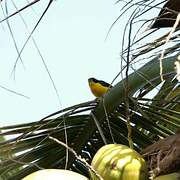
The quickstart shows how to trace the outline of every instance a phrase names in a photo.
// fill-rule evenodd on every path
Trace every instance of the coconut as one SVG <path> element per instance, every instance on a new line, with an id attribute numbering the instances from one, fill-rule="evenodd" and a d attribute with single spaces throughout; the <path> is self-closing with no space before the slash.
<path id="1" fill-rule="evenodd" d="M 94 156 L 91 164 L 93 168 L 97 173 L 90 172 L 91 178 L 93 180 L 99 179 L 98 178 L 96 174 L 97 174 L 101 176 L 104 180 L 143 180 L 147 179 L 147 166 L 145 161 L 141 156 L 139 153 L 132 149 L 127 146 L 119 144 L 109 144 L 100 148 Z"/>
<path id="2" fill-rule="evenodd" d="M 160 175 L 162 176 L 158 176 L 153 180 L 180 180 L 180 173 L 170 173 L 172 174 Z"/>
<path id="3" fill-rule="evenodd" d="M 23 180 L 87 180 L 89 179 L 84 176 L 75 172 L 69 170 L 59 169 L 42 169 L 44 170 L 40 170 L 32 173 L 22 179 Z"/>

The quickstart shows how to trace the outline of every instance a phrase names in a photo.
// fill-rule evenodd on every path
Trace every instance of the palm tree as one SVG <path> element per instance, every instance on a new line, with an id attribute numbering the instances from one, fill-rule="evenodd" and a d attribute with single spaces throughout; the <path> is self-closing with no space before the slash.
<path id="1" fill-rule="evenodd" d="M 73 170 L 88 176 L 88 168 L 83 159 L 90 163 L 94 155 L 100 147 L 105 144 L 114 143 L 124 144 L 129 146 L 140 152 L 145 148 L 159 140 L 174 134 L 180 129 L 180 89 L 178 80 L 175 77 L 174 62 L 177 61 L 179 53 L 178 50 L 178 29 L 164 35 L 149 43 L 145 43 L 142 47 L 137 44 L 143 39 L 141 38 L 136 39 L 138 32 L 132 39 L 133 23 L 141 18 L 143 14 L 154 9 L 151 5 L 152 1 L 140 1 L 136 3 L 132 0 L 123 7 L 124 13 L 128 13 L 130 9 L 136 7 L 130 16 L 127 26 L 130 29 L 125 29 L 124 39 L 128 35 L 127 49 L 123 49 L 121 57 L 125 61 L 124 72 L 124 78 L 106 93 L 103 97 L 66 108 L 52 114 L 35 122 L 3 127 L 0 128 L 0 137 L 10 135 L 14 138 L 0 141 L 0 156 L 1 160 L 0 171 L 0 178 L 5 179 L 19 179 L 32 172 L 39 169 L 50 168 L 65 168 Z M 146 59 L 145 64 L 136 71 L 132 63 L 140 61 L 142 57 Z M 170 45 L 168 38 L 175 43 Z M 135 71 L 129 73 L 130 67 Z M 145 36 L 149 36 L 152 32 Z"/>

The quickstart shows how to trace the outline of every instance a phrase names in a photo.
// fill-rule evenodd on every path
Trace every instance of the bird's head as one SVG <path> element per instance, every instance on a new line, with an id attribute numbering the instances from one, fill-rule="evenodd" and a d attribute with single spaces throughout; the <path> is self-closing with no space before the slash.
<path id="1" fill-rule="evenodd" d="M 93 78 L 89 78 L 88 81 L 89 83 L 93 83 L 91 82 L 96 83 L 98 82 L 98 80 L 92 77 Z"/>

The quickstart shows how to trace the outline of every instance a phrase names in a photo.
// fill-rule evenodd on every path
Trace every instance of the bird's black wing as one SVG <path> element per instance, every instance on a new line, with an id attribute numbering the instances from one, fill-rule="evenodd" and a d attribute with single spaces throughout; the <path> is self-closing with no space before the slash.
<path id="1" fill-rule="evenodd" d="M 106 87 L 110 87 L 111 88 L 113 86 L 108 83 L 104 81 L 100 80 L 99 79 L 99 83 Z"/>

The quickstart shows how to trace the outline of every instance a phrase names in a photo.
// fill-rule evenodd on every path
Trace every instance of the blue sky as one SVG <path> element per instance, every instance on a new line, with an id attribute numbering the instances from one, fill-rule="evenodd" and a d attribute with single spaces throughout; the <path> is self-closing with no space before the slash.
<path id="1" fill-rule="evenodd" d="M 121 24 L 126 22 L 118 22 L 112 30 L 107 40 L 105 40 L 108 31 L 112 23 L 119 14 L 120 4 L 115 5 L 113 1 L 86 1 L 82 0 L 76 1 L 62 1 L 58 0 L 53 2 L 50 8 L 33 35 L 47 65 L 54 81 L 60 97 L 60 105 L 47 73 L 44 67 L 41 59 L 32 41 L 29 41 L 22 54 L 22 58 L 24 65 L 19 61 L 16 68 L 15 80 L 11 74 L 14 63 L 17 57 L 17 53 L 6 23 L 6 22 L 1 23 L 0 33 L 1 39 L 0 49 L 1 55 L 0 78 L 0 85 L 28 96 L 30 99 L 15 95 L 1 88 L 0 91 L 0 119 L 1 117 L 0 126 L 18 123 L 22 123 L 39 120 L 41 118 L 62 108 L 90 100 L 94 98 L 90 92 L 87 81 L 88 77 L 95 77 L 110 82 L 120 70 L 120 63 L 119 54 L 121 46 L 122 32 Z M 18 47 L 20 50 L 28 35 L 28 32 L 23 23 L 19 15 L 17 15 L 9 20 Z M 21 13 L 30 30 L 31 30 L 49 1 L 44 2 L 40 1 L 31 8 L 29 8 Z M 16 11 L 10 1 L 8 3 L 9 13 Z M 19 8 L 26 4 L 26 0 L 16 4 Z M 2 13 L 0 18 L 3 19 Z"/>
<path id="2" fill-rule="evenodd" d="M 30 98 L 28 99 L 9 92 L 1 88 L 0 91 L 0 126 L 36 121 L 47 115 L 66 107 L 83 102 L 91 100 L 94 98 L 89 89 L 87 79 L 93 77 L 111 82 L 121 69 L 119 53 L 121 49 L 124 27 L 127 21 L 127 16 L 122 17 L 115 25 L 112 29 L 107 39 L 105 40 L 108 30 L 112 24 L 120 14 L 120 10 L 124 4 L 122 3 L 117 4 L 112 0 L 107 1 L 101 0 L 90 0 L 92 1 L 80 0 L 72 1 L 68 0 L 64 1 L 56 0 L 51 5 L 48 11 L 34 33 L 33 37 L 47 65 L 56 86 L 60 99 L 60 103 L 58 99 L 47 72 L 46 71 L 39 54 L 31 39 L 26 46 L 22 54 L 23 65 L 19 60 L 15 72 L 15 78 L 11 75 L 14 64 L 17 58 L 17 53 L 6 22 L 1 23 L 0 32 L 1 43 L 0 44 L 1 61 L 0 70 L 0 85 L 23 94 Z M 30 32 L 46 7 L 49 1 L 40 1 L 22 12 L 21 14 Z M 19 50 L 21 49 L 29 34 L 19 14 L 9 19 L 9 22 Z M 19 9 L 27 4 L 27 0 L 17 1 L 7 1 L 8 7 L 8 13 L 10 14 L 16 10 L 13 5 L 14 2 Z M 2 11 L 0 17 L 2 20 L 4 17 Z M 3 0 L 2 6 L 5 11 L 5 5 Z"/>

